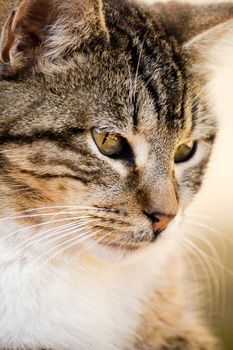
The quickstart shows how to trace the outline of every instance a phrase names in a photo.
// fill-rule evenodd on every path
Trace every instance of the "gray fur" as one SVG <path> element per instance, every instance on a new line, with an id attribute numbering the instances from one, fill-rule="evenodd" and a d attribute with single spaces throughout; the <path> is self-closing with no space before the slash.
<path id="1" fill-rule="evenodd" d="M 65 31 L 66 39 L 59 44 L 63 47 L 54 47 L 54 41 L 49 41 L 52 35 L 56 35 L 56 27 L 51 33 L 51 22 L 38 48 L 15 47 L 11 57 L 5 54 L 0 65 L 0 163 L 1 214 L 18 209 L 23 210 L 50 204 L 60 205 L 56 198 L 65 198 L 69 205 L 89 205 L 104 208 L 106 212 L 95 210 L 92 215 L 101 219 L 100 227 L 120 233 L 116 246 L 132 250 L 154 241 L 150 220 L 146 217 L 145 212 L 157 211 L 167 215 L 174 215 L 190 201 L 200 188 L 217 130 L 215 117 L 202 91 L 207 79 L 192 70 L 194 57 L 189 50 L 184 50 L 183 43 L 190 39 L 189 25 L 194 25 L 192 35 L 198 34 L 204 30 L 231 17 L 233 9 L 229 4 L 221 7 L 221 17 L 216 16 L 217 8 L 207 13 L 212 16 L 210 21 L 204 20 L 200 29 L 187 14 L 183 32 L 176 27 L 178 14 L 165 24 L 169 8 L 158 5 L 152 8 L 142 7 L 126 0 L 105 0 L 100 10 L 103 17 L 96 22 L 84 23 L 84 27 Z M 141 136 L 148 146 L 148 161 L 141 168 L 136 162 L 133 146 L 134 162 L 117 159 L 114 167 L 106 157 L 93 151 L 89 143 L 92 128 L 105 128 L 121 135 L 126 138 L 130 135 Z M 186 164 L 181 177 L 175 177 L 174 152 L 184 137 L 208 144 L 209 148 L 202 160 L 196 165 Z M 159 349 L 207 349 L 201 345 L 190 346 L 185 339 L 176 337 Z M 19 184 L 34 194 L 14 198 L 14 188 Z M 5 20 L 13 7 L 4 5 Z M 23 38 L 24 27 L 19 27 L 16 34 Z M 116 166 L 123 168 L 128 175 L 122 176 Z M 192 8 L 194 14 L 203 12 Z M 93 22 L 98 17 L 94 11 Z M 184 10 L 181 6 L 180 13 Z"/>

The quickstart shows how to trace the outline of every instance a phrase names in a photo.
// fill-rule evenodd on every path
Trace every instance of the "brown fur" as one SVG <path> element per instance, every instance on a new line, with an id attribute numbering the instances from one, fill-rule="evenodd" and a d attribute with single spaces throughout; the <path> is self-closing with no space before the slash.
<path id="1" fill-rule="evenodd" d="M 216 123 L 214 114 L 207 102 L 204 86 L 208 77 L 197 72 L 193 67 L 206 59 L 198 39 L 193 45 L 186 43 L 198 34 L 233 17 L 233 4 L 198 6 L 173 3 L 141 7 L 123 0 L 118 4 L 116 0 L 75 2 L 50 1 L 24 1 L 15 13 L 10 12 L 17 7 L 14 1 L 0 0 L 0 27 L 9 19 L 3 30 L 0 50 L 2 54 L 0 92 L 2 106 L 0 132 L 0 169 L 1 215 L 35 209 L 37 215 L 41 206 L 86 204 L 84 205 L 104 208 L 103 212 L 95 208 L 87 213 L 99 221 L 94 227 L 103 229 L 94 239 L 102 239 L 102 245 L 130 251 L 149 245 L 155 240 L 150 222 L 145 214 L 156 210 L 168 216 L 174 215 L 183 207 L 187 196 L 189 201 L 200 188 L 216 132 Z M 203 326 L 195 306 L 191 307 L 180 259 L 171 258 L 164 271 L 165 284 L 154 292 L 147 301 L 142 301 L 141 321 L 136 332 L 134 347 L 126 350 L 214 350 L 216 341 Z M 92 129 L 106 124 L 117 129 L 133 148 L 135 135 L 143 135 L 149 147 L 147 163 L 140 167 L 135 164 L 131 155 L 117 161 L 127 169 L 128 173 L 123 180 L 102 155 L 97 158 L 87 141 Z M 203 140 L 210 148 L 200 163 L 185 170 L 180 181 L 175 178 L 173 156 L 178 145 L 188 141 L 192 138 Z M 28 217 L 19 221 L 25 224 L 32 222 L 44 223 L 43 218 Z M 135 74 L 137 78 L 136 91 L 132 91 L 132 78 Z M 214 41 L 207 35 L 207 44 L 214 45 Z M 221 36 L 225 33 L 225 29 L 215 31 Z M 103 236 L 110 232 L 112 236 Z"/>
<path id="2" fill-rule="evenodd" d="M 202 5 L 194 4 L 187 2 L 181 2 L 171 1 L 165 4 L 161 3 L 157 3 L 151 7 L 155 14 L 159 17 L 162 22 L 165 29 L 167 35 L 174 36 L 178 39 L 180 43 L 186 42 L 195 36 L 213 27 L 230 19 L 232 19 L 233 15 L 233 7 L 232 2 L 215 4 L 210 2 Z"/>
<path id="3" fill-rule="evenodd" d="M 193 306 L 190 302 L 196 299 L 188 286 L 183 284 L 184 278 L 184 271 L 180 259 L 171 259 L 171 263 L 168 269 L 164 271 L 164 279 L 166 282 L 161 289 L 156 291 L 147 302 L 143 312 L 141 324 L 138 330 L 138 335 L 135 344 L 135 350 L 208 350 L 219 349 L 219 344 L 207 328 L 200 319 L 197 310 L 194 312 Z"/>

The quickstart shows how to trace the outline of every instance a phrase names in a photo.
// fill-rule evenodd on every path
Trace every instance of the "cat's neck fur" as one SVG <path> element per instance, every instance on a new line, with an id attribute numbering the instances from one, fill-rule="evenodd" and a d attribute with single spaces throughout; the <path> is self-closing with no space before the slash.
<path id="1" fill-rule="evenodd" d="M 190 312 L 186 298 L 193 299 L 184 289 L 187 284 L 184 278 L 181 266 L 182 259 L 177 248 L 178 235 L 168 230 L 164 236 L 148 248 L 117 263 L 86 254 L 72 256 L 72 251 L 46 256 L 35 239 L 36 250 L 30 245 L 25 245 L 26 235 L 12 234 L 25 228 L 11 220 L 11 224 L 1 222 L 0 229 L 0 283 L 2 314 L 0 321 L 0 348 L 15 348 L 87 350 L 165 349 L 185 349 L 176 342 L 185 341 L 188 349 L 214 349 L 206 344 L 206 338 L 197 346 L 200 337 L 198 331 L 192 338 L 190 334 L 200 326 L 192 327 L 191 322 L 196 323 L 196 313 Z M 17 1 L 0 0 L 0 26 L 14 7 Z M 52 111 L 56 110 L 53 96 L 51 107 Z M 214 24 L 206 20 L 205 29 Z M 148 345 L 137 346 L 141 336 L 143 343 Z M 218 15 L 214 23 L 223 20 Z M 172 338 L 171 346 L 164 345 Z M 101 251 L 100 256 L 105 257 L 105 252 Z M 28 238 L 33 234 L 29 229 Z M 56 191 L 50 191 L 55 197 Z M 9 197 L 5 195 L 6 203 Z M 1 215 L 6 215 L 2 210 Z M 109 2 L 117 0 L 105 0 Z M 114 256 L 115 252 L 109 254 Z M 20 86 L 22 90 L 23 82 Z"/>
<path id="2" fill-rule="evenodd" d="M 138 340 L 134 333 L 145 332 L 141 327 L 142 315 L 150 314 L 147 310 L 151 310 L 150 302 L 158 306 L 157 314 L 166 319 L 168 315 L 173 326 L 182 321 L 184 306 L 183 274 L 180 264 L 179 254 L 175 253 L 176 248 L 173 242 L 164 242 L 166 249 L 160 248 L 160 253 L 155 246 L 118 264 L 101 261 L 88 255 L 84 255 L 81 259 L 64 254 L 54 259 L 43 259 L 37 254 L 24 249 L 19 254 L 13 253 L 15 243 L 6 239 L 5 244 L 1 244 L 0 257 L 12 257 L 12 261 L 4 262 L 4 269 L 1 268 L 0 287 L 4 292 L 1 298 L 1 302 L 13 306 L 6 309 L 5 316 L 0 319 L 0 344 L 8 346 L 6 334 L 15 334 L 14 339 L 10 340 L 17 346 L 24 344 L 30 344 L 30 333 L 35 346 L 35 335 L 39 329 L 37 342 L 38 346 L 46 344 L 48 348 L 60 349 L 81 350 L 94 349 L 99 350 L 132 349 Z M 17 224 L 7 224 L 1 226 L 1 238 L 21 228 Z M 171 324 L 167 325 L 158 319 L 156 323 L 158 328 L 162 327 L 164 332 L 168 337 L 172 336 L 170 328 Z M 12 301 L 12 296 L 17 294 L 17 298 Z M 39 304 L 48 306 L 41 309 Z M 169 314 L 172 308 L 173 318 Z M 158 346 L 161 340 L 158 335 Z M 72 299 L 72 307 L 69 305 Z M 60 309 L 56 309 L 59 303 Z M 80 335 L 77 340 L 76 334 Z M 7 322 L 14 319 L 14 322 Z M 53 342 L 49 343 L 52 337 Z"/>

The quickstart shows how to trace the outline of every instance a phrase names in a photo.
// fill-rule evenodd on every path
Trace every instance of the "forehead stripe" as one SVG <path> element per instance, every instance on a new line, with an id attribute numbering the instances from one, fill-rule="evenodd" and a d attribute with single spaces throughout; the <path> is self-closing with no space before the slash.
<path id="1" fill-rule="evenodd" d="M 68 142 L 70 138 L 70 136 L 76 134 L 84 132 L 84 130 L 83 129 L 75 128 L 70 128 L 66 129 L 63 129 L 62 132 L 56 132 L 52 130 L 45 130 L 37 131 L 34 133 L 29 135 L 21 134 L 11 134 L 6 132 L 1 135 L 0 138 L 0 144 L 9 143 L 7 142 L 22 143 L 31 143 L 38 140 L 46 140 L 56 142 Z"/>

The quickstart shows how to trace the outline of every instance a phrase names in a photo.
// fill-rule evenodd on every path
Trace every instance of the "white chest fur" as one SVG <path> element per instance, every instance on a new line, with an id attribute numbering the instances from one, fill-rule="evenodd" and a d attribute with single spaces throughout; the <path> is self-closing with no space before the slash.
<path id="1" fill-rule="evenodd" d="M 126 348 L 133 340 L 135 332 L 139 323 L 142 310 L 142 303 L 154 290 L 159 283 L 162 272 L 162 267 L 166 259 L 159 257 L 156 245 L 156 252 L 152 247 L 132 262 L 121 264 L 104 263 L 97 266 L 81 264 L 76 260 L 68 265 L 64 256 L 54 261 L 50 261 L 45 264 L 41 261 L 32 264 L 30 259 L 21 259 L 17 262 L 9 263 L 1 261 L 0 270 L 0 347 L 15 348 L 24 346 L 35 349 L 44 348 L 78 350 L 117 350 Z M 0 254 L 5 257 L 11 256 L 12 252 L 4 243 L 0 244 Z M 5 228 L 1 226 L 1 231 Z"/>

